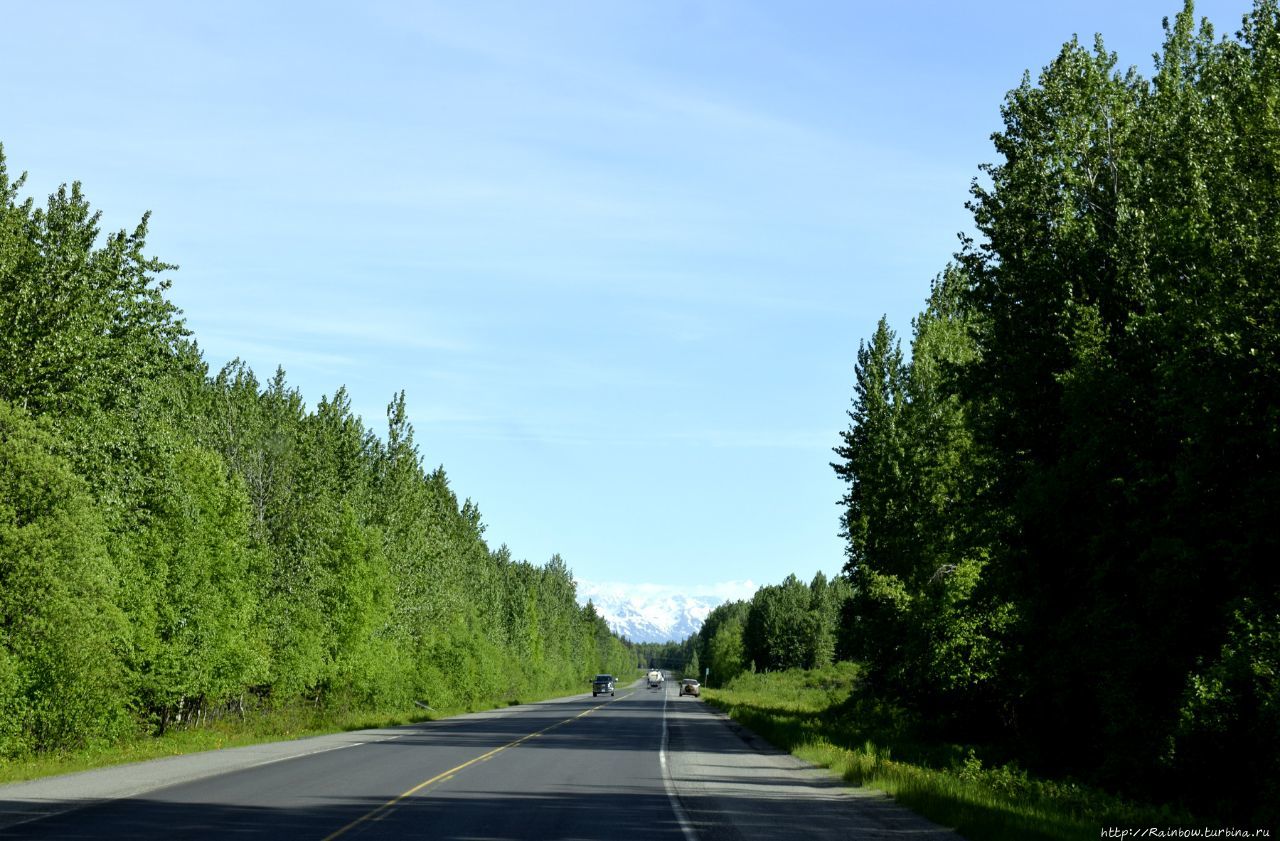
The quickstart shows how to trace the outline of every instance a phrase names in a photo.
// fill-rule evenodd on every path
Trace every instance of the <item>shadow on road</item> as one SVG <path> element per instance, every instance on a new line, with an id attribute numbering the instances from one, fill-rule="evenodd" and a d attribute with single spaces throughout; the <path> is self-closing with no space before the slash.
<path id="1" fill-rule="evenodd" d="M 641 836 L 666 841 L 683 838 L 665 795 L 647 791 L 607 790 L 531 796 L 476 792 L 426 794 L 407 798 L 385 813 L 355 825 L 340 837 L 345 841 L 371 841 L 385 839 L 592 839 Z M 172 802 L 158 797 L 143 797 L 85 806 L 75 811 L 0 831 L 0 839 L 87 841 L 91 839 L 191 839 L 257 839 L 318 841 L 385 804 L 383 799 L 348 799 L 316 802 L 305 807 L 269 808 L 190 802 Z"/>
<path id="2" fill-rule="evenodd" d="M 341 841 L 380 839 L 609 839 L 642 836 L 649 841 L 686 841 L 663 784 L 656 749 L 661 740 L 662 694 L 636 695 L 621 703 L 586 699 L 522 708 L 517 713 L 444 720 L 403 728 L 392 738 L 204 778 L 128 798 L 102 801 L 8 797 L 0 800 L 0 824 L 43 813 L 49 816 L 0 829 L 0 841 L 15 839 L 85 841 L 92 839 L 256 839 L 321 841 L 342 830 Z M 681 807 L 702 841 L 780 841 L 854 837 L 889 841 L 955 838 L 882 797 L 853 795 L 838 781 L 773 750 L 755 750 L 702 703 L 667 698 L 668 767 Z M 418 780 L 425 781 L 421 792 L 401 794 Z"/>

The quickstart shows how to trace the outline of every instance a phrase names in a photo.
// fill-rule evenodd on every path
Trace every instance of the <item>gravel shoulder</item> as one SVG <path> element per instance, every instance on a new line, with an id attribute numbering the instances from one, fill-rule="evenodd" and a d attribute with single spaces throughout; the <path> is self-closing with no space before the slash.
<path id="1" fill-rule="evenodd" d="M 693 698 L 672 698 L 667 708 L 668 764 L 672 781 L 696 836 L 703 841 L 774 841 L 857 838 L 866 841 L 962 841 L 961 836 L 910 811 L 885 794 L 865 788 L 852 788 L 824 768 L 819 768 L 778 749 L 713 707 Z"/>

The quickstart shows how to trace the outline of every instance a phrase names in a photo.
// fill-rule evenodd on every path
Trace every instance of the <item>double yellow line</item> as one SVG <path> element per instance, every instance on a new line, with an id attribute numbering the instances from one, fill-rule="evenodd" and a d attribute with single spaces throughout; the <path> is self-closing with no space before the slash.
<path id="1" fill-rule="evenodd" d="M 587 709 L 582 712 L 496 748 L 425 780 L 325 837 L 322 841 L 333 841 L 357 826 L 367 821 L 380 819 L 402 801 L 435 783 L 446 779 L 474 764 L 484 761 L 505 750 L 519 745 L 565 724 L 590 714 L 605 704 L 601 704 Z"/>

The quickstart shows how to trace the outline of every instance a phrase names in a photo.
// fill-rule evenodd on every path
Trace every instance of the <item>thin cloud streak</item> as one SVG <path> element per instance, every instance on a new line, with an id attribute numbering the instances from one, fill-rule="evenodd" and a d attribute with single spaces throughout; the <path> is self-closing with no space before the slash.
<path id="1" fill-rule="evenodd" d="M 222 329 L 207 332 L 221 339 L 252 342 L 254 336 L 269 332 L 272 336 L 333 340 L 386 347 L 444 351 L 459 353 L 474 350 L 474 344 L 425 326 L 405 323 L 403 314 L 378 311 L 351 311 L 341 317 L 335 317 L 333 308 L 323 307 L 312 312 L 239 309 L 211 313 L 203 309 L 198 315 L 201 321 L 216 321 Z M 287 346 L 286 342 L 278 341 L 261 347 Z"/>

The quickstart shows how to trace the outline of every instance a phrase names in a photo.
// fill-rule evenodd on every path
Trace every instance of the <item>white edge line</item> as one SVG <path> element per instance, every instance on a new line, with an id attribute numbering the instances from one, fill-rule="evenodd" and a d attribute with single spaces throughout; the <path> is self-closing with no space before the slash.
<path id="1" fill-rule="evenodd" d="M 667 681 L 663 680 L 662 735 L 659 757 L 664 786 L 675 815 L 686 841 L 698 841 L 698 836 L 681 804 L 672 779 L 667 759 L 668 732 L 666 712 L 668 698 Z"/>

